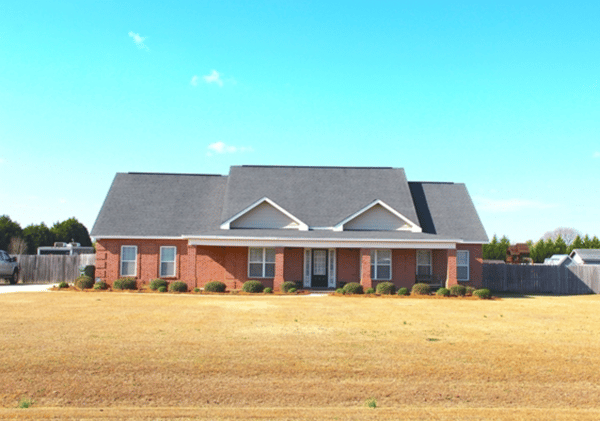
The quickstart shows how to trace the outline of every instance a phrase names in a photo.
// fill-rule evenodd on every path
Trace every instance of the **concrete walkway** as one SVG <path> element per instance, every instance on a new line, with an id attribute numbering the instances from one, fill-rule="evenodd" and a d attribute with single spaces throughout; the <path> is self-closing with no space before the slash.
<path id="1" fill-rule="evenodd" d="M 35 292 L 46 291 L 53 286 L 57 284 L 55 283 L 51 284 L 18 284 L 14 285 L 4 284 L 0 284 L 0 294 L 4 293 L 25 292 Z"/>

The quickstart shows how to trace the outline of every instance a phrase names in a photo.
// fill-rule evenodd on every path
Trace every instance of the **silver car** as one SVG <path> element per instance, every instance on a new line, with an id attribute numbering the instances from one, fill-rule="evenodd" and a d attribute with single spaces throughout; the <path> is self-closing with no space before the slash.
<path id="1" fill-rule="evenodd" d="M 16 284 L 18 280 L 19 269 L 18 266 L 17 259 L 10 257 L 8 253 L 0 249 L 0 278 L 5 278 L 9 280 L 10 284 Z"/>

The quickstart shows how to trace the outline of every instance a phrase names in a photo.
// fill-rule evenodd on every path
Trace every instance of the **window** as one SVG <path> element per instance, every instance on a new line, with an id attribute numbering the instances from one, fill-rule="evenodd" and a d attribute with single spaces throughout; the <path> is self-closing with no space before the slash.
<path id="1" fill-rule="evenodd" d="M 391 250 L 387 249 L 380 249 L 378 250 L 371 250 L 371 279 L 376 280 L 391 280 Z"/>
<path id="2" fill-rule="evenodd" d="M 431 250 L 417 250 L 417 275 L 421 275 L 430 276 L 432 275 L 432 268 L 431 261 L 432 263 L 431 254 Z"/>
<path id="3" fill-rule="evenodd" d="M 176 256 L 176 247 L 172 246 L 164 246 L 160 248 L 160 277 L 172 277 L 176 276 L 176 262 L 175 264 Z"/>
<path id="4" fill-rule="evenodd" d="M 248 276 L 251 278 L 274 278 L 275 272 L 275 248 L 249 248 L 249 263 Z"/>
<path id="5" fill-rule="evenodd" d="M 469 281 L 469 251 L 457 251 L 456 259 L 457 269 L 457 281 Z"/>
<path id="6" fill-rule="evenodd" d="M 121 276 L 136 276 L 137 268 L 137 246 L 122 246 L 121 251 Z"/>

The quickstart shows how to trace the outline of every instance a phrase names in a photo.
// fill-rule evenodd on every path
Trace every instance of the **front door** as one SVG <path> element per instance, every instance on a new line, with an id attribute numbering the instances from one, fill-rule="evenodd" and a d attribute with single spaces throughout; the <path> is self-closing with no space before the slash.
<path id="1" fill-rule="evenodd" d="M 312 273 L 311 286 L 314 288 L 328 288 L 328 274 L 327 270 L 328 266 L 328 251 L 325 249 L 312 249 Z"/>

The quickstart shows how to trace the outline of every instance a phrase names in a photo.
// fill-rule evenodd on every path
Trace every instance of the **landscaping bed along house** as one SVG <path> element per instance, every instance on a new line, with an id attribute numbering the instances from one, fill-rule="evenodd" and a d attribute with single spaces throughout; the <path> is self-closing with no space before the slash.
<path id="1" fill-rule="evenodd" d="M 112 287 L 102 280 L 94 281 L 93 277 L 85 274 L 77 278 L 72 285 L 62 281 L 51 290 L 100 291 L 124 291 L 158 293 L 224 294 L 254 294 L 301 295 L 310 294 L 310 291 L 301 289 L 299 283 L 289 281 L 282 283 L 280 291 L 273 291 L 271 287 L 266 287 L 259 281 L 246 281 L 240 290 L 227 290 L 225 283 L 220 281 L 208 282 L 202 289 L 196 288 L 190 291 L 187 284 L 181 281 L 169 281 L 162 279 L 154 279 L 148 284 L 139 284 L 134 278 L 124 278 L 118 279 L 113 283 Z M 472 287 L 460 285 L 455 285 L 449 288 L 440 288 L 435 292 L 431 290 L 429 285 L 424 283 L 417 283 L 413 285 L 410 291 L 406 288 L 397 289 L 392 282 L 381 282 L 374 288 L 370 288 L 365 291 L 360 283 L 349 283 L 329 294 L 337 296 L 398 297 L 425 297 L 438 298 L 463 297 L 477 299 L 489 299 L 493 298 L 489 289 L 476 289 Z"/>

